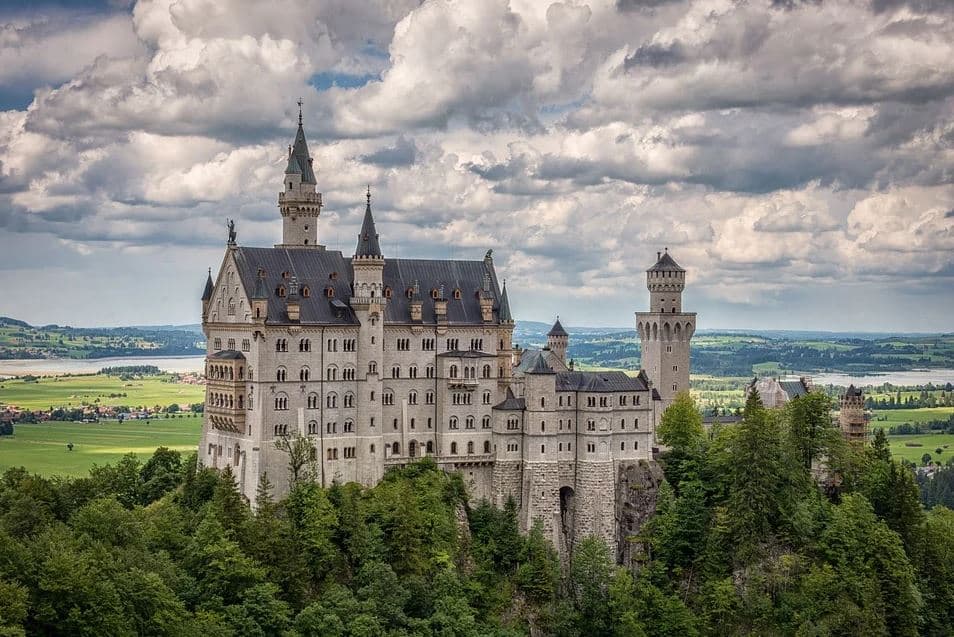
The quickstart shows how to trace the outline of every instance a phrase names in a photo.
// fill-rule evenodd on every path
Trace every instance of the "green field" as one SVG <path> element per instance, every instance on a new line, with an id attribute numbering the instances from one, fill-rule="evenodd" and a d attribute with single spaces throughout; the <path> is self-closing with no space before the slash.
<path id="1" fill-rule="evenodd" d="M 197 448 L 201 430 L 201 416 L 189 416 L 155 419 L 148 421 L 126 421 L 120 425 L 117 421 L 104 421 L 94 424 L 86 424 L 54 421 L 36 424 L 17 424 L 13 436 L 0 437 L 0 471 L 17 466 L 23 466 L 31 472 L 47 476 L 84 476 L 94 464 L 114 463 L 127 453 L 134 452 L 144 461 L 161 445 L 187 454 Z M 72 441 L 74 450 L 68 451 L 67 446 Z"/>
<path id="2" fill-rule="evenodd" d="M 926 453 L 931 454 L 933 462 L 944 462 L 954 454 L 954 434 L 922 434 L 916 435 L 887 436 L 887 438 L 892 455 L 897 459 L 905 459 L 920 465 L 922 456 Z M 937 448 L 943 448 L 941 455 L 934 452 Z M 919 444 L 922 446 L 906 446 L 909 444 Z"/>
<path id="3" fill-rule="evenodd" d="M 885 428 L 895 426 L 904 423 L 915 423 L 939 420 L 947 420 L 954 412 L 954 407 L 936 407 L 932 408 L 907 409 L 885 410 L 873 410 L 870 424 L 871 428 Z"/>
<path id="4" fill-rule="evenodd" d="M 204 386 L 174 382 L 172 375 L 148 376 L 131 380 L 122 380 L 119 376 L 93 375 L 62 376 L 42 377 L 35 381 L 16 379 L 0 381 L 0 405 L 14 405 L 27 409 L 48 409 L 52 407 L 78 407 L 84 405 L 126 405 L 131 407 L 197 403 L 204 401 Z"/>

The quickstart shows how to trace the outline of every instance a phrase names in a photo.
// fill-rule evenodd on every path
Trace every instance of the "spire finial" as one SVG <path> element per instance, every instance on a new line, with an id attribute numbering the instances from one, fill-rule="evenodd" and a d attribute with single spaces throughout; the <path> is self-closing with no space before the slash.
<path id="1" fill-rule="evenodd" d="M 297 102 L 299 109 L 298 120 L 299 126 L 301 126 L 303 122 L 302 111 L 303 101 L 301 97 L 300 97 Z"/>
<path id="2" fill-rule="evenodd" d="M 367 187 L 366 197 L 367 199 L 367 204 L 370 206 L 371 195 L 370 184 L 368 184 Z"/>

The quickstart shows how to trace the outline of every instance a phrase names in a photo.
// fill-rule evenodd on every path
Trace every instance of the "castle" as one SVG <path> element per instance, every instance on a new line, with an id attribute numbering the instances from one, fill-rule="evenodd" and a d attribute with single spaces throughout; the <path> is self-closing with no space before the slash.
<path id="1" fill-rule="evenodd" d="M 207 339 L 207 391 L 199 458 L 207 467 L 231 467 L 241 491 L 254 506 L 258 480 L 265 473 L 280 494 L 289 487 L 289 457 L 275 442 L 300 435 L 310 442 L 316 477 L 322 485 L 351 481 L 373 486 L 387 470 L 428 456 L 447 471 L 461 472 L 474 499 L 485 499 L 502 506 L 513 497 L 525 530 L 538 520 L 561 553 L 584 535 L 597 535 L 615 548 L 622 540 L 617 508 L 618 477 L 627 467 L 652 459 L 656 422 L 677 393 L 689 388 L 689 346 L 696 324 L 695 314 L 681 311 L 685 272 L 666 251 L 647 272 L 651 309 L 636 314 L 636 328 L 642 343 L 642 369 L 636 377 L 619 372 L 576 372 L 565 361 L 569 336 L 557 320 L 544 350 L 515 350 L 512 341 L 514 326 L 506 286 L 499 283 L 490 250 L 482 260 L 428 260 L 387 258 L 374 222 L 369 189 L 360 233 L 351 259 L 319 244 L 318 229 L 322 200 L 299 113 L 298 132 L 289 152 L 278 204 L 283 223 L 282 243 L 272 248 L 239 247 L 231 221 L 225 255 L 214 282 L 210 272 L 202 298 L 202 326 Z"/>

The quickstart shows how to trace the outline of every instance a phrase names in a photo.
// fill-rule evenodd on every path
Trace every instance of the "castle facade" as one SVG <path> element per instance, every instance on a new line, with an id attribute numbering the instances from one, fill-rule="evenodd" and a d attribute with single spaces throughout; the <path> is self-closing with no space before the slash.
<path id="1" fill-rule="evenodd" d="M 372 486 L 390 469 L 428 456 L 445 470 L 461 472 L 474 499 L 487 499 L 501 506 L 513 497 L 525 530 L 538 519 L 561 552 L 586 535 L 598 535 L 615 549 L 621 536 L 617 502 L 618 475 L 630 465 L 651 460 L 657 420 L 674 395 L 689 386 L 689 343 L 695 329 L 695 314 L 681 312 L 686 272 L 665 252 L 647 272 L 651 311 L 637 314 L 636 327 L 644 348 L 640 373 L 574 371 L 565 361 L 569 336 L 557 320 L 542 351 L 515 350 L 512 342 L 514 322 L 505 285 L 500 285 L 490 250 L 482 260 L 427 260 L 386 258 L 374 221 L 369 190 L 360 234 L 351 258 L 319 245 L 318 224 L 323 203 L 299 115 L 298 133 L 290 149 L 278 204 L 283 223 L 283 242 L 269 249 L 238 246 L 233 226 L 215 281 L 209 273 L 202 299 L 202 322 L 207 341 L 207 390 L 199 459 L 207 466 L 232 469 L 240 490 L 254 506 L 257 483 L 265 473 L 280 495 L 289 485 L 289 456 L 277 443 L 300 437 L 308 441 L 316 478 L 322 485 L 352 481 Z"/>

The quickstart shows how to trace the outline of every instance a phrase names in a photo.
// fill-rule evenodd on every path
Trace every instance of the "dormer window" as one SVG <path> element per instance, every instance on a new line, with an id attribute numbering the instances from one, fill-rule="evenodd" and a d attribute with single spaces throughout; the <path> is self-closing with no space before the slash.
<path id="1" fill-rule="evenodd" d="M 431 298 L 435 300 L 439 299 L 439 289 L 435 288 L 431 290 Z"/>
<path id="2" fill-rule="evenodd" d="M 388 299 L 392 298 L 392 289 L 389 287 L 385 287 L 384 292 L 384 297 Z"/>
<path id="3" fill-rule="evenodd" d="M 286 280 L 289 278 L 290 274 L 288 271 L 283 271 L 281 277 Z"/>
<path id="4" fill-rule="evenodd" d="M 307 286 L 303 286 L 301 289 L 301 296 L 304 298 L 309 298 L 310 296 L 310 288 Z"/>
<path id="5" fill-rule="evenodd" d="M 277 297 L 284 298 L 286 297 L 286 290 L 284 285 L 279 285 L 276 290 Z"/>
<path id="6" fill-rule="evenodd" d="M 332 280 L 337 280 L 338 276 L 338 273 L 336 272 L 331 272 L 329 275 L 329 279 Z"/>
<path id="7" fill-rule="evenodd" d="M 335 292 L 334 287 L 330 286 L 327 286 L 325 290 L 325 296 L 328 298 L 332 298 L 335 296 Z"/>
<path id="8" fill-rule="evenodd" d="M 453 292 L 453 297 L 456 301 L 461 299 L 461 291 L 459 288 L 455 288 Z"/>
<path id="9" fill-rule="evenodd" d="M 408 289 L 407 287 L 405 294 L 408 299 L 411 299 L 413 296 L 413 287 L 409 287 Z"/>

